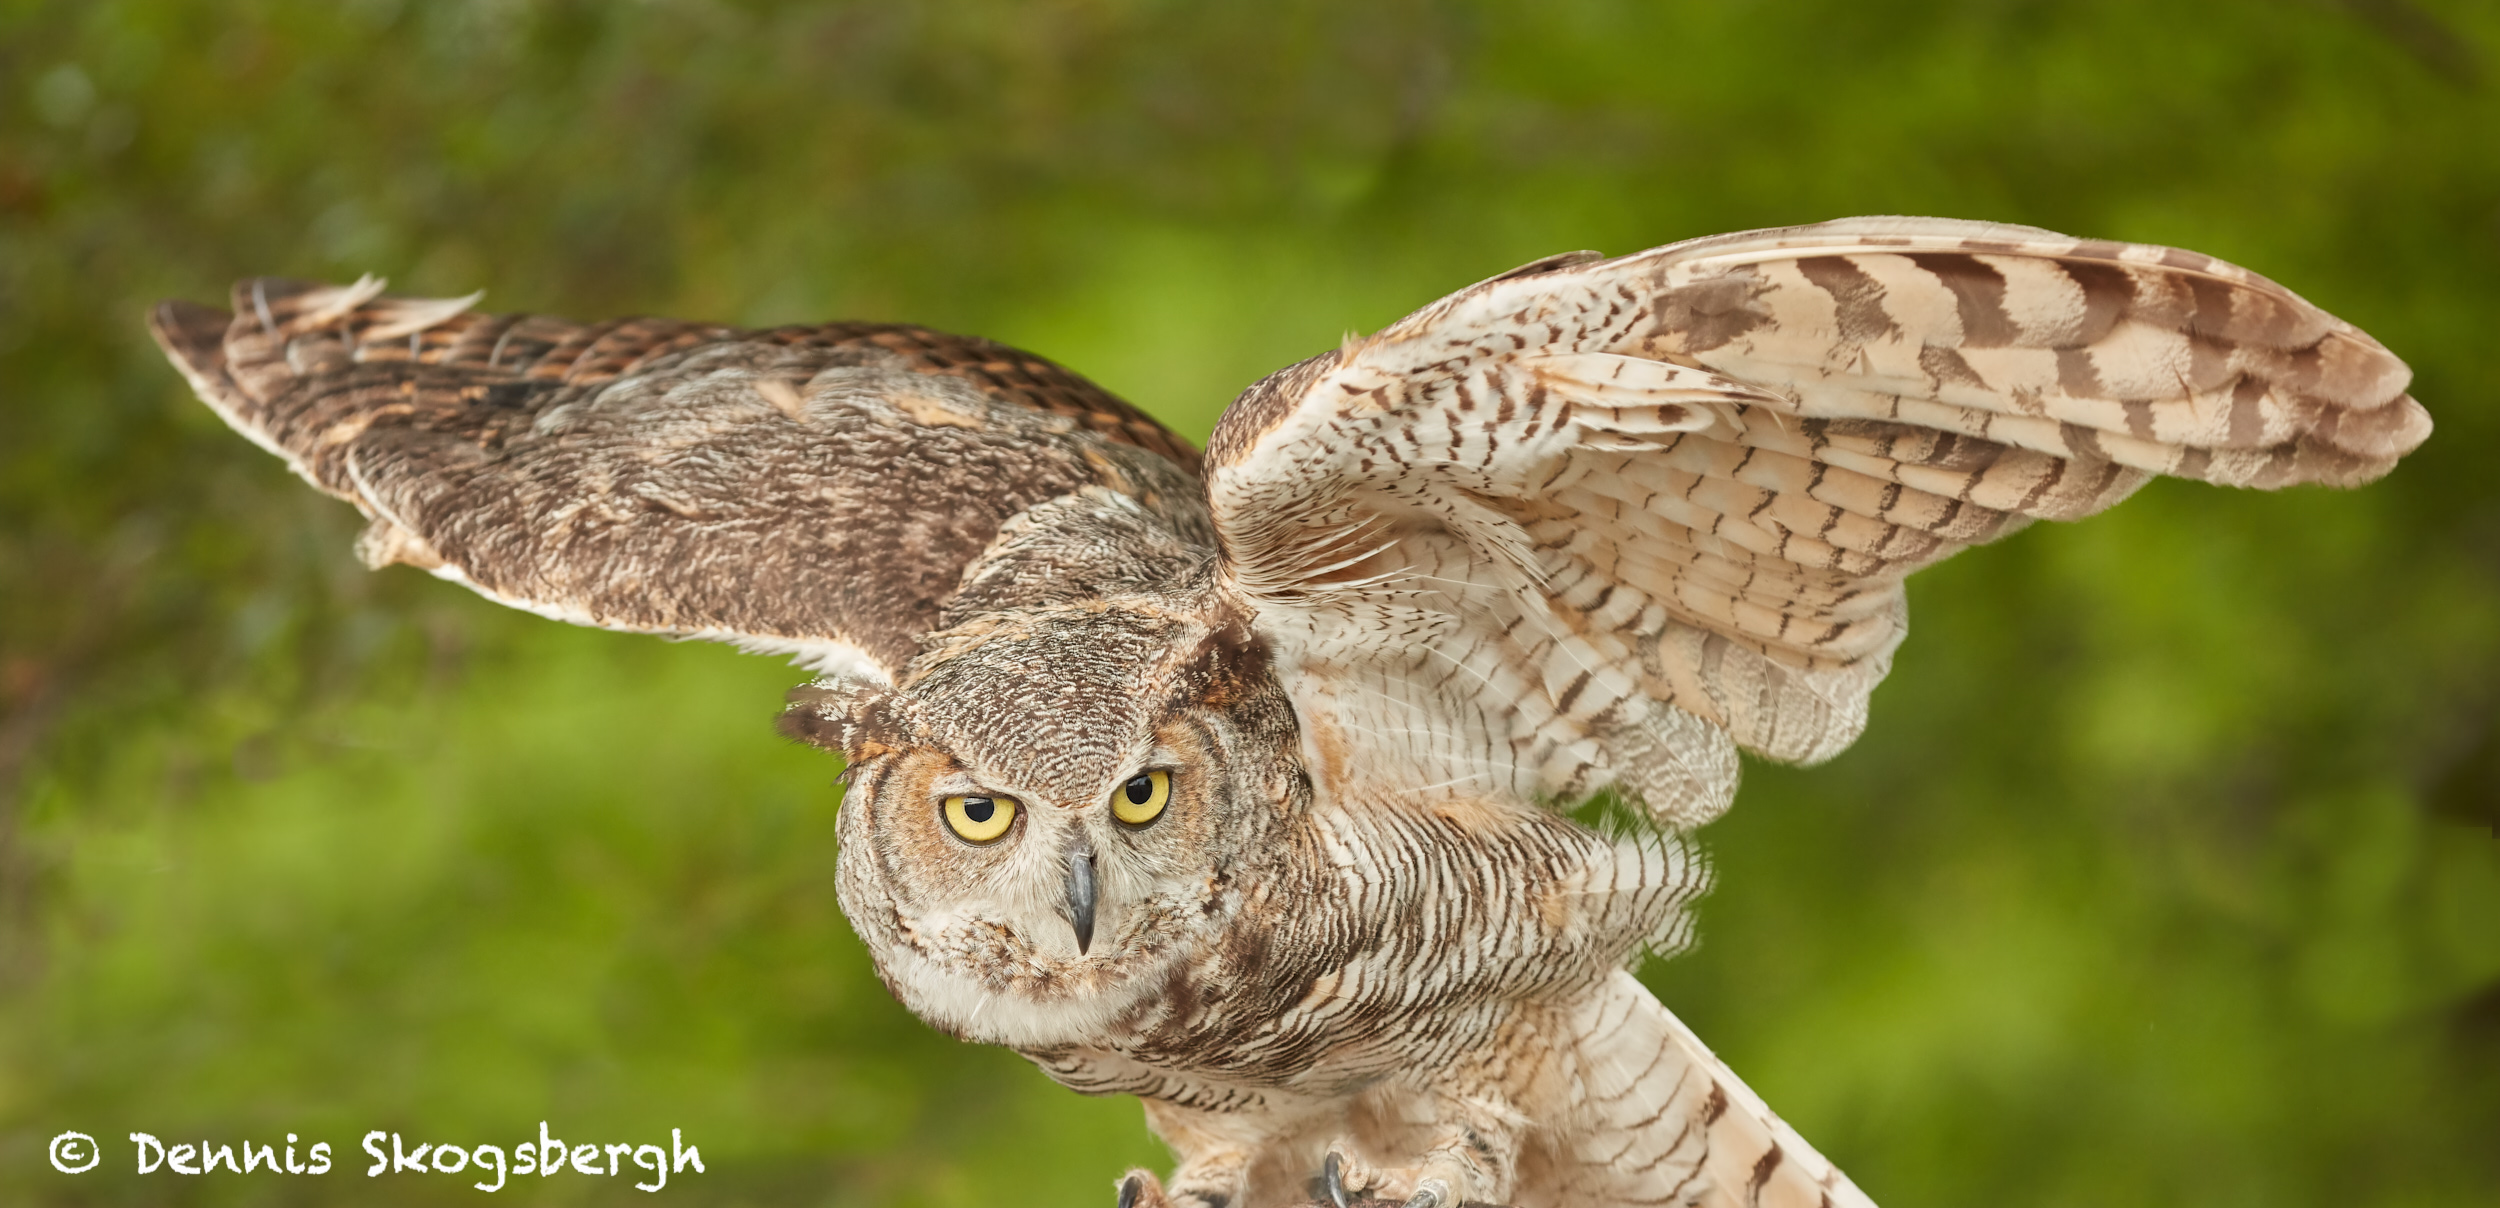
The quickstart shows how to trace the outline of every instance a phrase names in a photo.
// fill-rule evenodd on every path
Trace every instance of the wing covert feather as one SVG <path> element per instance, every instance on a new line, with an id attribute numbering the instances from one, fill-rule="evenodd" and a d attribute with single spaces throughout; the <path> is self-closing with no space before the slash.
<path id="1" fill-rule="evenodd" d="M 1228 408 L 1209 445 L 1207 479 L 1228 582 L 1257 606 L 1318 726 L 1340 730 L 1314 746 L 1338 773 L 1407 787 L 1570 797 L 1618 784 L 1677 825 L 1707 820 L 1733 795 L 1738 746 L 1784 761 L 1825 759 L 1853 741 L 1906 624 L 1900 584 L 1911 571 L 2040 519 L 2074 519 L 2112 505 L 2157 473 L 2251 487 L 2369 482 L 2428 436 L 2429 416 L 2405 393 L 2410 371 L 2372 338 L 2246 269 L 2178 249 L 2075 239 L 2031 228 L 1933 219 L 1873 218 L 1708 238 L 1609 260 L 1555 257 L 1456 293 L 1370 337 L 1271 375 Z"/>
<path id="2" fill-rule="evenodd" d="M 420 300 L 384 296 L 377 280 L 336 288 L 265 279 L 237 285 L 231 313 L 174 301 L 152 315 L 154 333 L 200 395 L 233 425 L 325 491 L 356 503 L 373 522 L 358 547 L 368 563 L 411 562 L 510 605 L 581 624 L 728 640 L 758 651 L 792 653 L 817 670 L 887 679 L 908 661 L 1003 523 L 1032 506 L 1092 487 L 1134 496 L 1183 532 L 1204 535 L 1194 450 L 1152 419 L 1065 369 L 998 344 L 901 325 L 854 323 L 758 330 L 646 317 L 581 325 L 541 315 L 473 313 L 470 299 Z"/>

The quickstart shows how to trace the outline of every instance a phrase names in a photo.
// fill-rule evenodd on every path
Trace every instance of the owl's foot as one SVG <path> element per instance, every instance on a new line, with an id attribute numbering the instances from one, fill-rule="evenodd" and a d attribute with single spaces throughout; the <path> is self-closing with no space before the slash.
<path id="1" fill-rule="evenodd" d="M 1379 1171 L 1347 1158 L 1334 1147 L 1326 1155 L 1319 1184 L 1331 1208 L 1356 1208 L 1360 1205 L 1382 1205 L 1397 1203 L 1400 1208 L 1459 1208 L 1460 1199 L 1453 1194 L 1451 1181 L 1430 1162 L 1418 1173 L 1420 1177 L 1396 1177 L 1409 1172 Z M 1373 1193 L 1387 1190 L 1393 1182 L 1403 1184 L 1412 1192 L 1402 1201 L 1378 1199 Z"/>
<path id="2" fill-rule="evenodd" d="M 1333 1150 L 1325 1156 L 1322 1179 L 1323 1191 L 1333 1208 L 1349 1208 L 1349 1197 L 1343 1178 L 1343 1162 L 1340 1155 Z"/>
<path id="3" fill-rule="evenodd" d="M 1119 1181 L 1116 1208 L 1226 1208 L 1237 1198 L 1220 1191 L 1191 1190 L 1187 1186 L 1168 1191 L 1155 1175 L 1143 1169 L 1132 1169 Z M 1184 1184 L 1188 1181 L 1184 1173 L 1175 1177 Z"/>
<path id="4" fill-rule="evenodd" d="M 1142 1169 L 1132 1169 L 1119 1182 L 1116 1204 L 1118 1208 L 1169 1208 L 1170 1202 L 1156 1176 Z"/>

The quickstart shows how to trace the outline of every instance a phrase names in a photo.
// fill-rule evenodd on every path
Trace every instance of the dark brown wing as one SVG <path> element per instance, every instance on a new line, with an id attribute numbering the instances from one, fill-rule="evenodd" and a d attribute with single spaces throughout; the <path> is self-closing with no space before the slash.
<path id="1" fill-rule="evenodd" d="M 1208 542 L 1194 448 L 1140 411 L 1058 365 L 992 342 L 900 325 L 853 323 L 754 330 L 647 317 L 583 325 L 545 316 L 472 314 L 469 299 L 419 300 L 382 296 L 378 281 L 336 288 L 262 278 L 235 287 L 232 313 L 176 301 L 155 308 L 152 331 L 201 396 L 234 426 L 326 491 L 354 502 L 374 521 L 359 546 L 370 565 L 404 561 L 462 581 L 498 601 L 579 624 L 724 639 L 755 650 L 793 653 L 818 670 L 887 677 L 909 659 L 972 562 L 1019 511 L 1091 486 L 1131 495 L 1189 539 Z"/>

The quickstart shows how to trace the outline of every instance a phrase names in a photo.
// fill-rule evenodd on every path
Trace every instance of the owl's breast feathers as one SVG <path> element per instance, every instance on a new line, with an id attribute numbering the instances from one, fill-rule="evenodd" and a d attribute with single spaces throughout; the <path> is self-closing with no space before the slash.
<path id="1" fill-rule="evenodd" d="M 1516 1020 L 1519 1005 L 1589 991 L 1639 953 L 1670 954 L 1688 940 L 1689 920 L 1681 908 L 1707 886 L 1708 873 L 1688 844 L 1655 831 L 1611 840 L 1540 809 L 1481 803 L 1472 817 L 1381 802 L 1315 807 L 1263 846 L 1227 854 L 1216 873 L 1240 886 L 1229 924 L 1192 959 L 1177 963 L 1107 1028 L 1084 1043 L 1025 1047 L 1054 1078 L 1088 1093 L 1127 1092 L 1194 1105 L 1332 1102 L 1416 1066 L 1458 1061 Z"/>

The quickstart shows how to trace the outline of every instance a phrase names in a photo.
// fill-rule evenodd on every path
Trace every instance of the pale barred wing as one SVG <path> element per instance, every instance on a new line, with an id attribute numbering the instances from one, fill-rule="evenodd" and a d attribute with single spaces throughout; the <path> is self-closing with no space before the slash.
<path id="1" fill-rule="evenodd" d="M 1873 1208 L 1873 1203 L 1849 1178 L 1784 1122 L 1629 972 L 1618 970 L 1580 1004 L 1569 1031 L 1573 1071 L 1570 1128 L 1555 1130 L 1560 1142 L 1545 1158 L 1558 1203 L 1641 1203 L 1703 1208 Z"/>
<path id="2" fill-rule="evenodd" d="M 154 310 L 152 331 L 199 394 L 229 422 L 323 490 L 354 502 L 372 521 L 358 548 L 371 565 L 408 561 L 513 606 L 583 625 L 728 640 L 752 650 L 790 654 L 817 671 L 886 681 L 913 656 L 964 572 L 1016 514 L 1088 487 L 1118 491 L 1206 539 L 1194 449 L 1151 419 L 1064 368 L 995 343 L 904 326 L 859 323 L 753 330 L 654 318 L 578 324 L 541 315 L 473 313 L 467 300 L 386 297 L 372 279 L 343 288 L 261 279 L 236 286 L 232 313 L 175 301 Z"/>
<path id="3" fill-rule="evenodd" d="M 2368 482 L 2428 436 L 2429 417 L 2405 392 L 2409 370 L 2371 338 L 2261 277 L 2198 254 L 1981 223 L 1889 217 L 1695 240 L 1617 259 L 1557 256 L 1460 292 L 1368 338 L 1270 376 L 1234 402 L 1210 442 L 1206 473 L 1228 581 L 1259 610 L 1328 776 L 1402 788 L 1570 797 L 1619 784 L 1676 824 L 1708 819 L 1733 795 L 1738 746 L 1784 761 L 1822 760 L 1852 742 L 1904 628 L 1902 581 L 1909 572 L 2037 518 L 2076 518 L 2113 504 L 2155 473 L 2244 486 Z"/>

